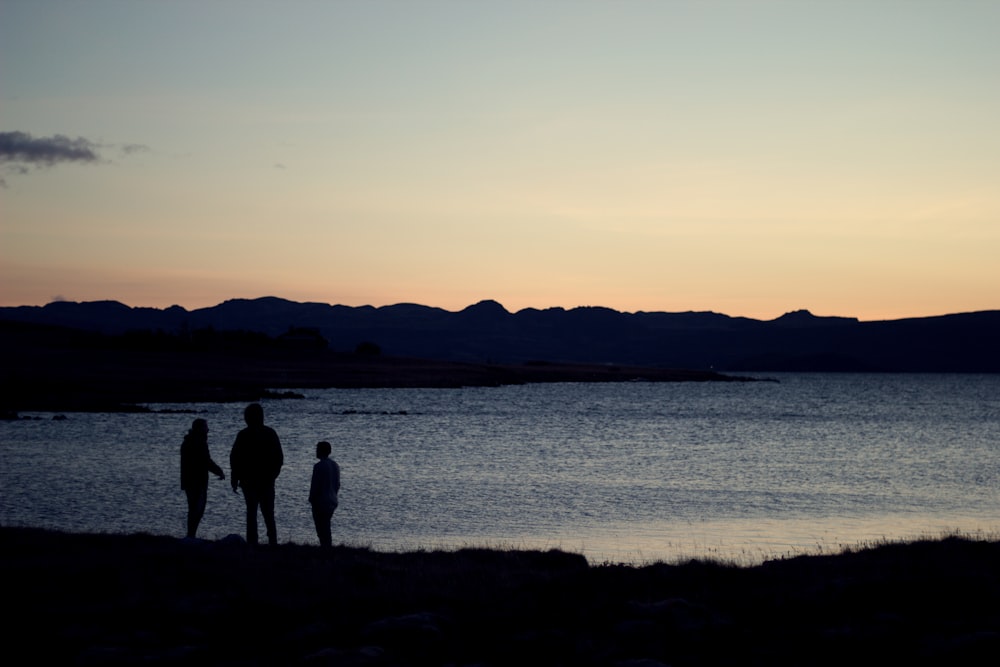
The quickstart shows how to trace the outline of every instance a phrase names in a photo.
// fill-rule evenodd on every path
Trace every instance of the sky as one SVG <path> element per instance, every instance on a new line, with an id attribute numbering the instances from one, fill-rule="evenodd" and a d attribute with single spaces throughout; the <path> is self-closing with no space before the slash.
<path id="1" fill-rule="evenodd" d="M 134 306 L 202 308 L 230 299 L 268 296 L 349 306 L 415 303 L 456 311 L 488 298 L 509 309 L 601 306 L 623 311 L 710 311 L 769 320 L 794 310 L 878 320 L 1000 309 L 1000 2 L 981 0 L 700 1 L 406 0 L 260 2 L 251 0 L 0 0 L 0 306 L 112 299 Z"/>

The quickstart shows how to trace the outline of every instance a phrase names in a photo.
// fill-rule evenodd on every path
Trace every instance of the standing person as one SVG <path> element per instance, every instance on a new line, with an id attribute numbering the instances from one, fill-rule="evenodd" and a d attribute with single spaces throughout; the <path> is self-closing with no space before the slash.
<path id="1" fill-rule="evenodd" d="M 247 426 L 238 433 L 230 454 L 231 484 L 234 492 L 241 486 L 246 504 L 247 530 L 246 539 L 252 546 L 258 543 L 257 516 L 258 506 L 266 526 L 269 545 L 277 545 L 277 536 L 274 516 L 275 482 L 283 464 L 283 453 L 279 439 L 275 431 L 264 424 L 264 413 L 261 404 L 254 403 L 245 407 L 244 418 Z"/>
<path id="2" fill-rule="evenodd" d="M 211 459 L 207 442 L 208 430 L 207 420 L 199 418 L 194 420 L 190 429 L 184 438 L 181 447 L 181 487 L 186 493 L 188 506 L 187 523 L 187 538 L 195 538 L 197 529 L 204 514 L 207 499 L 208 473 L 212 472 L 221 480 L 225 480 L 225 475 L 221 468 Z"/>
<path id="3" fill-rule="evenodd" d="M 316 447 L 316 458 L 320 459 L 314 465 L 312 475 L 309 496 L 309 501 L 312 506 L 312 513 L 317 533 L 321 547 L 329 549 L 332 545 L 331 524 L 332 516 L 338 505 L 338 492 L 340 488 L 340 467 L 334 460 L 329 458 L 332 448 L 328 441 L 320 441 Z"/>

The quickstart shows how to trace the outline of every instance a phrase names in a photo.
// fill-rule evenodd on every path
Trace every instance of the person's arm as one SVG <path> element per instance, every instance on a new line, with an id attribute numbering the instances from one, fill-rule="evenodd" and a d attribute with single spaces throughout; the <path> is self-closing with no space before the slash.
<path id="1" fill-rule="evenodd" d="M 240 472 L 238 467 L 239 461 L 238 462 L 239 454 L 238 449 L 240 440 L 238 435 L 230 452 L 231 482 L 231 486 L 234 492 L 237 492 L 239 483 L 239 476 Z"/>
<path id="2" fill-rule="evenodd" d="M 210 457 L 207 459 L 208 469 L 209 471 L 216 475 L 218 479 L 223 480 L 225 479 L 225 475 L 221 467 L 217 464 Z"/>
<path id="3" fill-rule="evenodd" d="M 276 479 L 280 473 L 283 463 L 283 451 L 280 442 L 280 440 L 275 431 L 271 428 L 271 433 L 273 437 L 271 460 L 272 468 L 272 479 Z"/>
<path id="4" fill-rule="evenodd" d="M 312 504 L 317 500 L 318 496 L 320 477 L 320 471 L 314 464 L 311 480 L 308 499 L 308 503 Z"/>

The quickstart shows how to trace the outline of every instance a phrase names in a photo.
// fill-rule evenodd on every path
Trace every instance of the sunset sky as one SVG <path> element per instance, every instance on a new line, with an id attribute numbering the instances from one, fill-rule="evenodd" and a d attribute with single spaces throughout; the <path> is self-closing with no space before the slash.
<path id="1" fill-rule="evenodd" d="M 0 306 L 114 299 L 132 306 L 211 306 L 230 298 L 267 296 L 344 305 L 416 303 L 454 310 L 491 298 L 512 310 L 591 305 L 630 311 L 707 310 L 768 320 L 795 309 L 871 320 L 1000 309 L 1000 1 L 554 1 L 108 1 L 0 0 Z"/>

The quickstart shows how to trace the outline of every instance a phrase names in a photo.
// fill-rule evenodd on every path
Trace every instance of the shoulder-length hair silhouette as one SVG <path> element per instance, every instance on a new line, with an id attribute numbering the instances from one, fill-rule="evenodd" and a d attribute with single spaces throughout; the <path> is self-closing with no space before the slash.
<path id="1" fill-rule="evenodd" d="M 204 513 L 207 500 L 208 472 L 214 473 L 219 479 L 225 479 L 225 475 L 221 468 L 211 459 L 207 442 L 208 426 L 206 419 L 194 419 L 190 429 L 184 438 L 181 447 L 181 488 L 186 492 L 188 507 L 186 537 L 194 538 Z"/>

